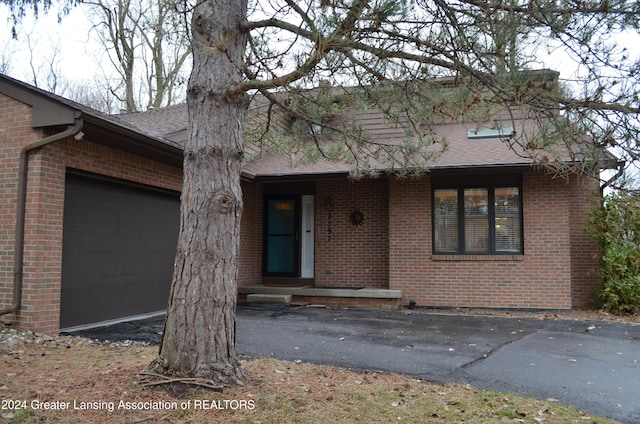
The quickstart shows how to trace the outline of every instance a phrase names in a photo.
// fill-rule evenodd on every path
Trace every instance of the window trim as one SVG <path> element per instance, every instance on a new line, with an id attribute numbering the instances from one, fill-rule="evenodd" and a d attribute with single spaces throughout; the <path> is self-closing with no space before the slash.
<path id="1" fill-rule="evenodd" d="M 431 201 L 431 213 L 432 255 L 437 256 L 520 256 L 524 255 L 524 220 L 522 182 L 522 174 L 497 174 L 493 175 L 448 175 L 432 176 Z M 487 189 L 489 232 L 489 248 L 487 252 L 474 252 L 465 250 L 465 222 L 464 193 L 465 189 Z M 519 226 L 520 247 L 519 251 L 496 251 L 496 236 L 495 219 L 496 215 L 495 204 L 495 190 L 503 188 L 518 188 Z M 457 251 L 437 251 L 436 246 L 436 215 L 435 194 L 437 190 L 457 190 L 458 209 L 457 213 L 458 247 Z"/>
<path id="2" fill-rule="evenodd" d="M 512 126 L 490 127 L 483 126 L 479 126 L 468 130 L 467 137 L 469 140 L 484 139 L 496 138 L 501 139 L 508 138 L 515 134 L 514 127 Z"/>

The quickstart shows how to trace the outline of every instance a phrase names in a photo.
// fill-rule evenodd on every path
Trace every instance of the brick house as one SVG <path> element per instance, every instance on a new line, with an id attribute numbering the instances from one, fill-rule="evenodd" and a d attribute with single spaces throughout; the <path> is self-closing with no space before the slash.
<path id="1" fill-rule="evenodd" d="M 272 293 L 292 296 L 294 303 L 320 302 L 337 305 L 371 304 L 405 305 L 412 301 L 419 305 L 445 307 L 568 309 L 593 305 L 595 292 L 599 286 L 597 242 L 583 231 L 594 196 L 600 193 L 599 180 L 575 174 L 567 178 L 555 178 L 537 167 L 532 161 L 507 148 L 501 137 L 484 128 L 451 124 L 439 126 L 438 132 L 447 137 L 448 149 L 429 166 L 430 172 L 420 178 L 398 179 L 389 174 L 371 179 L 355 180 L 349 177 L 354 165 L 319 160 L 309 164 L 293 161 L 287 157 L 264 154 L 244 165 L 242 179 L 244 198 L 239 285 L 240 300 L 253 293 Z M 180 105 L 122 117 L 137 126 L 151 131 L 163 122 L 177 123 L 170 131 L 170 139 L 182 144 L 186 138 L 186 107 Z M 390 128 L 378 111 L 370 110 L 358 118 L 364 127 L 379 138 L 401 138 L 402 128 Z M 364 225 L 353 223 L 352 215 L 357 212 L 364 213 Z"/>
<path id="2" fill-rule="evenodd" d="M 596 242 L 583 231 L 593 193 L 599 193 L 599 181 L 586 177 L 553 178 L 508 148 L 496 133 L 474 137 L 468 126 L 444 125 L 438 130 L 446 134 L 449 147 L 421 178 L 399 179 L 387 173 L 375 179 L 352 180 L 350 164 L 319 162 L 294 166 L 289 159 L 265 154 L 244 165 L 242 179 L 244 202 L 240 256 L 239 301 L 255 294 L 274 293 L 296 303 L 324 303 L 338 305 L 384 305 L 395 307 L 415 302 L 418 306 L 505 308 L 562 309 L 590 306 L 599 283 Z M 82 122 L 81 131 L 29 152 L 21 309 L 3 318 L 43 331 L 159 311 L 167 297 L 172 255 L 138 246 L 123 253 L 122 248 L 130 243 L 132 230 L 110 240 L 109 233 L 124 224 L 116 219 L 111 227 L 104 223 L 114 211 L 103 212 L 111 200 L 119 210 L 132 203 L 125 215 L 138 215 L 131 228 L 149 225 L 150 210 L 167 209 L 167 218 L 156 225 L 170 227 L 181 179 L 180 144 L 186 137 L 187 107 L 180 105 L 140 113 L 108 116 L 4 77 L 0 79 L 0 130 L 2 134 L 0 189 L 6 201 L 0 207 L 0 308 L 12 304 L 14 252 L 20 150 L 29 144 Z M 143 271 L 153 267 L 137 263 L 140 259 L 169 266 L 148 278 Z M 109 271 L 126 258 L 135 258 L 130 268 L 112 276 Z M 159 227 L 149 226 L 142 238 L 153 237 Z M 367 121 L 380 128 L 380 119 L 372 115 Z M 107 264 L 92 275 L 96 263 L 104 260 Z M 175 240 L 175 229 L 168 229 L 166 238 Z M 79 221 L 99 204 L 87 222 Z M 153 292 L 160 293 L 154 301 L 145 299 Z M 86 235 L 89 228 L 99 229 L 90 238 Z M 95 300 L 93 306 L 82 305 L 87 298 Z M 124 299 L 132 299 L 131 305 L 120 305 Z M 138 204 L 132 199 L 152 197 Z M 112 249 L 92 248 L 104 243 Z M 125 197 L 124 188 L 134 190 Z"/>

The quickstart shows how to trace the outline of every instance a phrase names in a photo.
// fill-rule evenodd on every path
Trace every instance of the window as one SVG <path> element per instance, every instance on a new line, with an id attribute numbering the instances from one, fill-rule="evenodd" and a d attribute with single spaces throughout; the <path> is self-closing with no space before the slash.
<path id="1" fill-rule="evenodd" d="M 520 184 L 514 184 L 509 181 L 505 184 L 478 184 L 478 186 L 461 184 L 439 187 L 443 182 L 454 183 L 461 178 L 447 179 L 434 177 L 433 204 L 433 250 L 435 254 L 519 254 L 523 252 L 521 203 Z M 483 178 L 473 178 L 478 182 L 482 182 Z M 488 181 L 497 179 L 492 176 Z"/>
<path id="2" fill-rule="evenodd" d="M 512 136 L 515 132 L 513 127 L 509 126 L 502 126 L 504 127 L 493 128 L 483 127 L 479 127 L 472 129 L 468 129 L 468 139 L 498 138 L 506 138 Z"/>

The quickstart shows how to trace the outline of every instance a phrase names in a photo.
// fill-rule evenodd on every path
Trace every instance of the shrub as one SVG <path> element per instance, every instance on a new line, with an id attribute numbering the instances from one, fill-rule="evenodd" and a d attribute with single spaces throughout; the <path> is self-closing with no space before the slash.
<path id="1" fill-rule="evenodd" d="M 600 275 L 604 284 L 601 294 L 606 310 L 616 313 L 634 313 L 640 304 L 640 198 L 639 194 L 621 193 L 615 193 L 605 197 L 603 207 L 591 211 L 589 231 L 598 241 L 602 249 L 601 268 Z"/>

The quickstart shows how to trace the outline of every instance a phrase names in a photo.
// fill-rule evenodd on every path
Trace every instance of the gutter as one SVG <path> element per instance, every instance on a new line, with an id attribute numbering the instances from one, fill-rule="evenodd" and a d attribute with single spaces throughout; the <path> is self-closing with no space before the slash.
<path id="1" fill-rule="evenodd" d="M 610 186 L 623 175 L 625 169 L 626 163 L 625 161 L 620 161 L 616 163 L 618 170 L 618 171 L 615 175 L 605 182 L 603 184 L 600 188 L 601 197 L 604 194 L 604 190 Z"/>
<path id="2" fill-rule="evenodd" d="M 6 315 L 17 311 L 21 308 L 23 277 L 23 265 L 24 243 L 25 223 L 27 192 L 28 167 L 29 155 L 31 151 L 45 146 L 80 133 L 83 127 L 83 120 L 76 118 L 73 126 L 61 132 L 34 142 L 26 146 L 21 150 L 19 160 L 19 174 L 17 200 L 16 225 L 15 237 L 14 262 L 13 300 L 11 305 L 7 308 L 0 310 L 0 316 Z"/>

